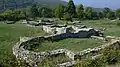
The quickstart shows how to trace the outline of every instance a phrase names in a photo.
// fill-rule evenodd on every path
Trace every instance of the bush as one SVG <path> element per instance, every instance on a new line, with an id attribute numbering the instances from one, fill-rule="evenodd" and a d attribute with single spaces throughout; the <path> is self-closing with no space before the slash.
<path id="1" fill-rule="evenodd" d="M 105 67 L 105 66 L 101 60 L 101 58 L 100 60 L 99 58 L 95 60 L 89 59 L 79 61 L 78 64 L 77 64 L 72 67 Z"/>
<path id="2" fill-rule="evenodd" d="M 63 18 L 64 18 L 64 20 L 68 21 L 72 21 L 72 19 L 68 13 L 66 13 Z"/>
<path id="3" fill-rule="evenodd" d="M 110 64 L 114 64 L 120 62 L 120 50 L 117 50 L 107 49 L 103 51 L 103 57 L 102 57 L 105 63 Z"/>
<path id="4" fill-rule="evenodd" d="M 117 22 L 117 26 L 120 26 L 120 22 Z"/>

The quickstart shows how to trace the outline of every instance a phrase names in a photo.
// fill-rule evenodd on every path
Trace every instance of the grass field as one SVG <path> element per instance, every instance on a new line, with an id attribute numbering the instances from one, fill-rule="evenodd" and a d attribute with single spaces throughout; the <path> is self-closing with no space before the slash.
<path id="1" fill-rule="evenodd" d="M 12 60 L 14 60 L 13 56 L 14 57 L 12 54 L 12 46 L 18 41 L 19 41 L 20 36 L 33 36 L 42 35 L 45 33 L 39 28 L 32 28 L 25 26 L 27 25 L 15 24 L 16 25 L 12 24 L 14 25 L 0 24 L 0 65 L 5 65 L 5 67 L 13 67 L 12 64 L 13 66 L 15 62 Z"/>
<path id="2" fill-rule="evenodd" d="M 120 21 L 112 22 L 114 21 L 108 20 L 88 20 L 84 21 L 80 24 L 85 25 L 88 27 L 90 27 L 100 29 L 105 28 L 106 30 L 104 32 L 105 35 L 118 36 L 120 36 L 120 25 L 118 27 L 117 23 L 119 22 L 120 23 Z"/>
<path id="3" fill-rule="evenodd" d="M 90 38 L 82 38 L 84 39 L 78 38 L 67 38 L 69 39 L 65 39 L 58 41 L 53 41 L 55 42 L 49 41 L 45 41 L 39 44 L 39 46 L 36 46 L 38 47 L 33 50 L 39 52 L 43 51 L 47 51 L 60 49 L 64 49 L 65 48 L 72 51 L 76 52 L 89 48 L 97 47 L 98 46 L 104 44 L 103 42 L 99 40 L 95 40 Z"/>
<path id="4" fill-rule="evenodd" d="M 29 27 L 25 25 L 19 24 L 9 24 L 11 25 L 7 24 L 9 25 L 5 24 L 0 24 L 0 65 L 4 65 L 6 67 L 15 67 L 15 63 L 17 63 L 13 60 L 15 60 L 13 55 L 12 52 L 12 47 L 18 40 L 19 42 L 19 37 L 22 36 L 20 37 L 25 36 L 32 36 L 43 35 L 46 33 L 44 32 L 43 32 L 41 28 L 35 28 Z M 102 44 L 100 43 L 99 39 L 98 42 L 96 39 L 96 41 L 92 39 L 81 39 L 75 38 L 77 39 L 69 38 L 69 39 L 65 39 L 57 42 L 51 43 L 53 42 L 48 42 L 46 41 L 41 44 L 43 45 L 40 45 L 38 49 L 35 49 L 35 51 L 44 51 L 51 50 L 59 48 L 64 48 L 64 47 L 70 50 L 77 51 L 79 51 L 87 48 L 91 48 Z M 83 22 L 79 24 L 81 25 L 85 25 L 89 27 L 98 28 L 98 29 L 101 28 L 106 28 L 105 35 L 107 35 L 120 36 L 120 26 L 117 26 L 117 22 L 112 22 L 109 20 L 85 20 L 87 21 L 83 21 Z"/>

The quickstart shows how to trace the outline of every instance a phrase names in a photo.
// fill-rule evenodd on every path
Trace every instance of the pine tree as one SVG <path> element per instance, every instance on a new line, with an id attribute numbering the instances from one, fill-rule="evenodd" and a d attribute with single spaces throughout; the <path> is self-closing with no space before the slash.
<path id="1" fill-rule="evenodd" d="M 73 0 L 69 0 L 66 10 L 66 12 L 71 16 L 69 17 L 74 18 L 76 15 L 76 8 L 74 4 Z M 72 22 L 72 19 L 71 20 Z"/>

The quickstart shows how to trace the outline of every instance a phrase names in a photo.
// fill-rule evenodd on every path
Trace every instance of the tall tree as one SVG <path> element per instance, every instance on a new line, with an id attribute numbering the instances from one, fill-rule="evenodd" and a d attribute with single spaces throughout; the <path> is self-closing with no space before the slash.
<path id="1" fill-rule="evenodd" d="M 94 11 L 92 13 L 92 18 L 91 19 L 95 20 L 99 19 L 99 15 L 98 12 Z"/>
<path id="2" fill-rule="evenodd" d="M 33 5 L 32 5 L 31 9 L 30 9 L 32 17 L 38 17 L 39 14 L 38 9 L 36 4 L 35 4 Z"/>
<path id="3" fill-rule="evenodd" d="M 81 3 L 77 9 L 77 15 L 79 19 L 80 20 L 84 19 L 84 8 L 82 4 Z"/>
<path id="4" fill-rule="evenodd" d="M 117 19 L 118 17 L 120 20 L 120 9 L 117 9 L 116 12 Z"/>
<path id="5" fill-rule="evenodd" d="M 109 8 L 104 8 L 103 13 L 104 14 L 104 18 L 113 19 L 117 18 L 116 17 L 115 14 L 115 12 L 114 12 Z"/>
<path id="6" fill-rule="evenodd" d="M 76 16 L 76 8 L 74 4 L 73 0 L 69 0 L 66 10 L 66 11 L 70 16 L 72 18 Z M 71 20 L 72 22 L 72 19 Z"/>
<path id="7" fill-rule="evenodd" d="M 98 13 L 99 19 L 101 18 L 104 18 L 103 12 L 100 12 Z"/>
<path id="8" fill-rule="evenodd" d="M 111 9 L 106 7 L 105 7 L 103 11 L 104 18 L 108 18 L 108 14 L 110 13 Z"/>
<path id="9" fill-rule="evenodd" d="M 60 4 L 55 8 L 55 15 L 58 19 L 59 17 L 61 21 L 62 16 L 63 18 L 64 12 L 64 5 Z"/>
<path id="10" fill-rule="evenodd" d="M 86 19 L 92 19 L 93 10 L 92 7 L 86 7 L 85 11 Z"/>
<path id="11" fill-rule="evenodd" d="M 48 18 L 52 17 L 52 9 L 45 7 L 43 7 L 39 10 L 41 10 L 41 13 L 42 17 L 47 17 Z"/>

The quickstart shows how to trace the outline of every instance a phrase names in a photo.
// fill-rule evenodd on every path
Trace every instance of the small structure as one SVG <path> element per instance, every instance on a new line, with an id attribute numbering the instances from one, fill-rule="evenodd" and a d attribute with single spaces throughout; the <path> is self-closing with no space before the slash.
<path id="1" fill-rule="evenodd" d="M 91 28 L 85 28 L 87 27 L 83 28 L 85 27 L 81 28 L 74 26 L 68 26 L 64 25 L 66 26 L 62 25 L 44 25 L 43 28 L 44 31 L 48 33 L 55 34 L 64 34 L 66 37 L 66 35 L 70 37 L 83 37 L 87 38 L 85 37 L 98 36 L 102 36 L 103 34 L 98 30 Z"/>
<path id="2" fill-rule="evenodd" d="M 44 31 L 48 33 L 55 34 L 67 33 L 67 27 L 66 26 L 58 25 L 60 26 L 52 25 L 44 25 L 43 28 Z"/>
<path id="3" fill-rule="evenodd" d="M 43 20 L 39 20 L 39 23 L 43 22 L 47 22 L 51 23 L 55 21 L 51 19 L 41 19 Z"/>
<path id="4" fill-rule="evenodd" d="M 27 24 L 27 20 L 22 20 L 21 24 L 22 23 L 23 24 Z"/>

